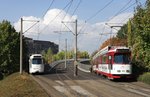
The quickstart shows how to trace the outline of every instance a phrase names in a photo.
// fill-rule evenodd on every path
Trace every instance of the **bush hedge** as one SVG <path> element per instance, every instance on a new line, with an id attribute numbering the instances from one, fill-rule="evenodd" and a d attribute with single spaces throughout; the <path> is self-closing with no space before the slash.
<path id="1" fill-rule="evenodd" d="M 139 76 L 138 80 L 142 82 L 146 83 L 150 85 L 150 72 L 145 72 L 147 73 L 143 73 L 143 74 Z"/>

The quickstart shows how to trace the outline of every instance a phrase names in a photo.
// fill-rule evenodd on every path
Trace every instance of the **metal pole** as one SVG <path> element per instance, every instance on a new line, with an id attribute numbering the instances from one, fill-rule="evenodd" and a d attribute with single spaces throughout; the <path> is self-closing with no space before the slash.
<path id="1" fill-rule="evenodd" d="M 67 39 L 65 39 L 65 68 L 66 70 L 67 60 Z"/>
<path id="2" fill-rule="evenodd" d="M 75 56 L 74 65 L 74 76 L 77 76 L 78 74 L 77 70 L 78 72 L 77 68 L 78 70 L 77 59 L 77 20 L 75 20 L 75 49 L 74 52 L 75 54 L 74 58 Z"/>
<path id="3" fill-rule="evenodd" d="M 77 61 L 77 19 L 75 22 L 75 61 Z"/>
<path id="4" fill-rule="evenodd" d="M 111 28 L 111 32 L 110 36 L 109 45 L 112 46 L 112 42 L 110 41 L 112 41 L 111 37 L 112 38 L 111 36 L 112 32 L 112 26 Z"/>
<path id="5" fill-rule="evenodd" d="M 23 39 L 22 41 L 23 28 L 23 21 L 35 22 L 39 22 L 40 21 L 30 20 L 23 20 L 23 18 L 21 18 L 21 25 L 20 38 L 20 74 L 24 73 L 23 72 L 22 68 L 23 66 L 22 67 L 23 59 L 22 54 L 23 56 L 22 52 L 23 53 L 22 47 L 23 49 L 23 41 L 22 43 Z M 34 26 L 36 24 L 33 25 L 24 32 L 26 32 Z"/>
<path id="6" fill-rule="evenodd" d="M 61 34 L 61 32 L 57 34 L 59 34 L 59 53 L 61 51 L 60 46 L 61 48 L 60 44 Z"/>
<path id="7" fill-rule="evenodd" d="M 75 38 L 74 51 L 74 76 L 77 76 L 78 72 L 78 68 L 77 59 L 77 35 L 78 37 L 77 30 L 77 20 L 76 18 L 75 22 L 65 22 L 68 23 L 75 23 L 75 33 L 72 34 L 76 37 Z M 69 28 L 64 24 L 67 28 L 71 31 L 70 28 Z M 64 23 L 63 20 L 62 23 Z M 72 30 L 72 32 L 73 32 L 73 31 Z"/>
<path id="8" fill-rule="evenodd" d="M 23 43 L 22 45 L 22 39 L 23 27 L 23 19 L 21 17 L 21 25 L 20 38 L 20 74 L 22 74 L 22 47 Z"/>

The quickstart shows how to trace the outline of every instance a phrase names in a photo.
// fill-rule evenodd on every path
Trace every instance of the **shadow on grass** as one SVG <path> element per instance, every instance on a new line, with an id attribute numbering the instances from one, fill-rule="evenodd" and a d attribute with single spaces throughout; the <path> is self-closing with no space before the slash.
<path id="1" fill-rule="evenodd" d="M 3 75 L 0 71 L 0 80 L 4 79 L 3 78 Z"/>

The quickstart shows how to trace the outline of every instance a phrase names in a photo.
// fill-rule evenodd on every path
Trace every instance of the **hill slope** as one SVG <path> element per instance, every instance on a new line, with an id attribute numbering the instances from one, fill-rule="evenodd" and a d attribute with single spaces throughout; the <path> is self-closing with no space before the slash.
<path id="1" fill-rule="evenodd" d="M 5 80 L 0 81 L 0 93 L 1 97 L 48 97 L 48 96 L 40 86 L 34 81 L 32 79 L 29 75 L 24 73 L 25 74 L 21 75 L 19 73 L 15 73 L 11 75 L 4 79 Z"/>

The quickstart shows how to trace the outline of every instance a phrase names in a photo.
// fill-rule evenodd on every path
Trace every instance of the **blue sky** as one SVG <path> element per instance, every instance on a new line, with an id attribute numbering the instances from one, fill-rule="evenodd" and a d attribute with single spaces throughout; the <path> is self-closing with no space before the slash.
<path id="1" fill-rule="evenodd" d="M 0 7 L 1 16 L 0 14 L 0 20 L 6 19 L 12 22 L 13 22 L 17 21 L 20 17 L 25 16 L 32 16 L 41 17 L 47 9 L 52 1 L 53 0 L 1 0 Z M 96 12 L 97 10 L 102 8 L 105 4 L 111 1 L 112 0 L 82 0 L 80 5 L 76 13 L 80 19 L 86 19 Z M 122 6 L 126 4 L 129 0 L 114 0 L 110 6 L 109 6 L 94 18 L 92 21 L 96 22 L 97 20 L 99 21 L 103 21 L 109 18 L 109 17 L 114 15 Z M 71 0 L 55 0 L 51 8 L 56 8 L 61 9 Z M 70 13 L 73 11 L 79 1 L 80 0 L 74 0 L 71 8 L 69 12 Z M 135 5 L 134 6 L 130 8 L 126 11 L 124 12 L 133 12 Z M 145 0 L 139 0 L 141 3 L 145 2 Z M 132 0 L 130 4 L 134 3 L 135 1 L 136 0 Z"/>
<path id="2" fill-rule="evenodd" d="M 85 50 L 91 53 L 95 50 L 98 49 L 102 42 L 108 38 L 110 36 L 99 36 L 99 33 L 104 32 L 102 31 L 107 32 L 111 31 L 110 28 L 106 27 L 105 23 L 108 22 L 119 23 L 117 22 L 124 23 L 129 19 L 127 18 L 132 18 L 134 11 L 135 6 L 136 7 L 135 0 L 82 0 L 78 8 L 73 17 L 78 19 L 79 22 L 78 25 L 79 30 L 84 25 L 86 25 L 83 32 L 85 32 L 89 34 L 87 35 L 80 35 L 78 41 L 81 43 L 77 45 L 80 50 Z M 41 20 L 37 27 L 33 28 L 31 32 L 36 32 L 38 28 L 38 33 L 45 27 L 43 26 L 47 26 L 46 30 L 41 33 L 43 34 L 40 34 L 40 40 L 45 40 L 52 41 L 56 43 L 58 43 L 58 35 L 54 34 L 52 34 L 54 30 L 62 30 L 62 26 L 64 26 L 62 23 L 60 27 L 61 20 L 61 16 L 53 21 L 53 23 L 49 24 L 48 22 L 60 12 L 66 5 L 71 0 L 54 0 L 54 2 L 49 10 L 46 14 L 45 13 L 49 6 L 52 1 L 53 0 L 1 0 L 0 7 L 0 20 L 1 22 L 4 18 L 5 19 L 9 21 L 13 24 L 14 24 L 16 30 L 19 31 L 20 18 L 24 16 L 24 19 L 30 19 Z M 67 13 L 67 8 L 63 10 L 62 15 L 63 13 L 66 19 L 67 20 L 71 20 L 73 19 L 69 19 L 76 7 L 80 1 L 80 0 L 73 0 L 72 4 L 68 12 Z M 63 38 L 68 38 L 68 41 L 71 41 L 67 43 L 70 44 L 70 50 L 73 46 L 72 45 L 74 40 L 73 35 L 69 33 L 67 34 L 62 32 L 60 40 L 62 41 L 66 40 Z M 95 16 L 89 21 L 88 20 L 86 24 L 83 22 L 95 14 L 98 10 L 102 9 L 108 2 L 112 2 L 110 4 L 99 13 Z M 122 10 L 126 9 L 128 9 L 122 12 L 118 14 L 112 19 L 113 16 L 124 6 L 128 3 L 129 1 L 129 4 Z M 24 36 L 29 36 L 34 39 L 37 39 L 33 33 L 28 33 Z M 33 24 L 25 23 L 24 23 L 24 29 L 26 29 Z M 140 2 L 142 3 L 140 4 L 144 4 L 146 0 L 136 0 Z M 61 49 L 63 49 L 63 43 L 60 44 Z M 67 26 L 73 27 L 72 26 L 72 25 L 67 24 Z M 130 7 L 128 6 L 133 5 Z M 43 18 L 44 13 L 45 15 Z M 59 21 L 60 23 L 57 22 Z"/>

